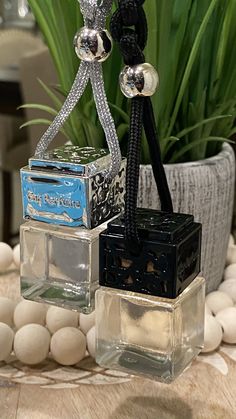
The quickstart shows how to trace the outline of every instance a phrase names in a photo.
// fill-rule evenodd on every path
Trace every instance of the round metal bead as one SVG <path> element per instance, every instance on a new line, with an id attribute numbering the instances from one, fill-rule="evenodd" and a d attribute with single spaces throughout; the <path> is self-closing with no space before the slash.
<path id="1" fill-rule="evenodd" d="M 140 65 L 130 66 L 126 66 L 123 70 L 120 75 L 120 84 L 121 90 L 124 95 L 129 98 L 140 96 L 152 96 L 156 91 L 158 87 L 159 83 L 159 77 L 157 72 L 153 66 L 148 63 L 138 64 Z"/>
<path id="2" fill-rule="evenodd" d="M 104 30 L 97 30 L 84 27 L 77 33 L 74 39 L 74 44 L 76 53 L 79 58 L 84 61 L 89 62 L 95 62 L 93 61 L 101 62 L 105 61 L 109 56 L 112 50 L 112 39 L 108 31 Z"/>

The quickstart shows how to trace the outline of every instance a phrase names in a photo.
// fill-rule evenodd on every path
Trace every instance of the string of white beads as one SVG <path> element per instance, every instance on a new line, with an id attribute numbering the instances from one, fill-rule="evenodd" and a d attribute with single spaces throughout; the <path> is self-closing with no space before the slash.
<path id="1" fill-rule="evenodd" d="M 55 307 L 48 308 L 43 304 L 22 300 L 18 304 L 7 298 L 0 297 L 0 361 L 4 361 L 8 359 L 13 349 L 17 358 L 23 363 L 29 365 L 35 365 L 44 361 L 48 356 L 50 352 L 55 361 L 63 365 L 74 365 L 83 359 L 86 355 L 86 346 L 90 355 L 95 359 L 95 318 L 94 313 L 82 316 L 82 324 L 83 332 L 79 327 L 79 314 L 71 311 Z"/>
<path id="2" fill-rule="evenodd" d="M 201 351 L 204 353 L 210 352 L 216 350 L 220 345 L 222 341 L 229 344 L 236 344 L 236 247 L 233 236 L 230 236 L 229 244 L 226 263 L 226 268 L 224 274 L 224 280 L 217 291 L 208 294 L 206 298 L 205 315 L 204 349 Z"/>

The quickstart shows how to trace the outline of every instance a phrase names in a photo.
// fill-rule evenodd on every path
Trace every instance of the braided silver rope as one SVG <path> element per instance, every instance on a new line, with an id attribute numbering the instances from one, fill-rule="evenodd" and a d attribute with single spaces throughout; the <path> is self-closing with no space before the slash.
<path id="1" fill-rule="evenodd" d="M 117 135 L 113 118 L 110 111 L 105 91 L 102 68 L 102 64 L 98 62 L 91 63 L 82 61 L 71 89 L 60 111 L 50 126 L 40 140 L 36 148 L 35 155 L 41 158 L 69 116 L 81 97 L 90 79 L 93 93 L 100 122 L 104 130 L 111 157 L 111 162 L 109 170 L 105 175 L 109 178 L 114 178 L 119 172 L 121 161 L 121 154 Z M 105 24 L 106 18 L 111 9 L 112 4 L 112 0 L 79 0 L 82 14 L 84 18 L 85 26 L 97 29 L 101 29 L 105 28 Z"/>
<path id="2" fill-rule="evenodd" d="M 47 149 L 51 142 L 55 137 L 67 119 L 79 100 L 83 93 L 89 80 L 90 74 L 90 67 L 88 63 L 82 62 L 80 66 L 77 74 L 71 89 L 60 111 L 50 126 L 44 134 L 40 140 L 37 146 L 35 153 L 36 156 L 42 157 L 44 153 Z"/>

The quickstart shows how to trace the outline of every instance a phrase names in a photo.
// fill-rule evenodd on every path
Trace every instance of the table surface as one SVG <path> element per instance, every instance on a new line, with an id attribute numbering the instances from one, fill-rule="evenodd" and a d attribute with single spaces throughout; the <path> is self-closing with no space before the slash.
<path id="1" fill-rule="evenodd" d="M 0 365 L 0 419 L 7 419 L 96 419 L 182 419 L 236 419 L 236 346 L 222 346 L 218 352 L 205 356 L 200 356 L 182 376 L 169 386 L 143 379 L 132 378 L 120 384 L 92 385 L 86 384 L 68 385 L 66 379 L 64 384 L 51 386 L 39 379 L 37 384 L 26 385 L 21 382 L 26 382 L 26 377 L 31 384 L 39 374 L 39 367 L 30 370 L 23 366 L 15 376 L 14 380 L 7 380 L 9 366 Z M 0 295 L 12 298 L 19 299 L 19 274 L 14 271 L 8 274 L 0 276 Z M 47 367 L 45 363 L 40 370 L 44 376 Z M 57 372 L 63 372 L 63 368 L 58 368 Z"/>

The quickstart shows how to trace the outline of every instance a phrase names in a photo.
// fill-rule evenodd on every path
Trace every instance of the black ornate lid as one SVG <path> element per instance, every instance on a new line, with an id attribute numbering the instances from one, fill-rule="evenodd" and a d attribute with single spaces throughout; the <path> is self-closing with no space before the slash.
<path id="1" fill-rule="evenodd" d="M 138 230 L 140 238 L 146 238 L 158 240 L 162 242 L 174 242 L 180 238 L 185 231 L 192 225 L 194 221 L 194 217 L 190 215 L 178 213 L 169 213 L 148 209 L 143 209 L 139 208 L 137 211 L 137 218 Z M 121 215 L 114 220 L 108 224 L 108 233 L 120 234 L 124 234 L 124 217 L 125 216 Z"/>

